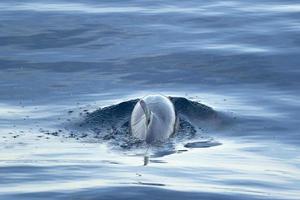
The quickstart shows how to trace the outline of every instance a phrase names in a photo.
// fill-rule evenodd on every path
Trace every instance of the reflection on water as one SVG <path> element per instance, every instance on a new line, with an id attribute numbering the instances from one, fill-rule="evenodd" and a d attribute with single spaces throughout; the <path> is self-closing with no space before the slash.
<path id="1" fill-rule="evenodd" d="M 300 29 L 299 16 L 300 4 L 293 0 L 233 1 L 137 1 L 133 0 L 119 1 L 76 1 L 72 2 L 57 0 L 49 2 L 2 0 L 0 7 L 0 199 L 138 199 L 145 198 L 150 199 L 299 199 L 300 176 L 299 133 L 299 60 Z M 221 117 L 207 123 L 201 119 L 200 133 L 215 140 L 199 140 L 192 137 L 184 141 L 179 136 L 171 145 L 167 143 L 161 147 L 152 147 L 145 155 L 145 147 L 139 147 L 128 150 L 116 148 L 114 143 L 100 140 L 78 140 L 70 134 L 90 135 L 85 129 L 74 126 L 99 109 L 108 106 L 156 93 L 172 96 L 181 96 L 213 108 Z M 223 124 L 220 119 L 230 119 Z"/>
<path id="2" fill-rule="evenodd" d="M 4 149 L 0 154 L 13 154 L 14 156 L 1 161 L 1 178 L 2 182 L 1 193 L 6 197 L 16 197 L 21 193 L 28 193 L 34 196 L 40 193 L 64 193 L 69 192 L 81 194 L 81 188 L 90 188 L 89 195 L 110 186 L 113 188 L 126 185 L 132 187 L 136 184 L 144 183 L 157 187 L 179 191 L 196 192 L 204 191 L 216 196 L 230 193 L 234 196 L 246 197 L 249 195 L 265 197 L 279 198 L 283 199 L 287 196 L 296 198 L 298 194 L 299 169 L 291 163 L 282 162 L 284 158 L 275 158 L 249 151 L 250 148 L 257 148 L 256 144 L 236 144 L 230 141 L 224 141 L 224 145 L 213 148 L 201 149 L 186 152 L 182 154 L 175 154 L 157 159 L 166 162 L 151 162 L 145 167 L 141 156 L 128 156 L 121 153 L 108 152 L 104 146 L 98 144 L 74 143 L 50 143 L 41 145 L 44 141 L 29 144 L 25 146 L 16 144 L 13 149 Z M 286 150 L 284 145 L 280 145 L 287 153 L 293 150 Z M 266 148 L 269 144 L 260 144 Z M 102 193 L 95 194 L 94 199 Z M 183 188 L 182 185 L 188 185 L 188 188 Z M 37 145 L 39 150 L 35 152 Z"/>
<path id="3" fill-rule="evenodd" d="M 145 155 L 144 158 L 144 166 L 147 166 L 149 162 L 149 156 Z"/>

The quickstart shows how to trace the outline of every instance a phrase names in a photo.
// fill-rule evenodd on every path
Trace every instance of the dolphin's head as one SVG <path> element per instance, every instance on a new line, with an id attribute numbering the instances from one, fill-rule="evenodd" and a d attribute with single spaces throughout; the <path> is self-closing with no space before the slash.
<path id="1" fill-rule="evenodd" d="M 173 104 L 169 99 L 163 96 L 147 96 L 139 101 L 134 108 L 131 117 L 131 132 L 133 136 L 140 139 L 145 140 L 146 143 L 151 144 L 163 141 L 169 137 L 174 131 L 176 116 Z"/>

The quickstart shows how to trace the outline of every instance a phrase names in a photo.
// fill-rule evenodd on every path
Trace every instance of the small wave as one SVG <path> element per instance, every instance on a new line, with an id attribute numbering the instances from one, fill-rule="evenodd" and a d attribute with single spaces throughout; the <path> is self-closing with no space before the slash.
<path id="1" fill-rule="evenodd" d="M 118 104 L 98 109 L 90 113 L 88 111 L 82 120 L 71 125 L 72 130 L 68 133 L 64 133 L 65 137 L 70 138 L 75 138 L 80 141 L 85 142 L 95 142 L 106 143 L 113 148 L 129 149 L 146 147 L 146 143 L 131 136 L 130 129 L 130 122 L 131 113 L 135 105 L 138 101 L 138 99 L 135 99 L 123 102 Z M 175 107 L 176 113 L 179 119 L 179 123 L 177 131 L 169 140 L 162 144 L 156 144 L 157 147 L 166 146 L 170 147 L 168 150 L 172 149 L 172 152 L 177 152 L 174 148 L 175 144 L 182 143 L 186 143 L 185 148 L 205 148 L 221 144 L 215 141 L 210 137 L 206 136 L 202 128 L 213 122 L 214 125 L 224 120 L 223 116 L 210 107 L 203 104 L 180 97 L 170 97 Z"/>

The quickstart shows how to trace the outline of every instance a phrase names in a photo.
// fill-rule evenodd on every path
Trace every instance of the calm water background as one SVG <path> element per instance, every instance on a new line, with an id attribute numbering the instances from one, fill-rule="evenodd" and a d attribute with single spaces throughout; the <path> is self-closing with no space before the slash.
<path id="1" fill-rule="evenodd" d="M 299 131 L 300 93 L 300 2 L 292 0 L 254 1 L 195 1 L 128 1 L 30 1 L 1 0 L 0 6 L 0 199 L 9 199 L 186 199 L 300 199 L 300 135 Z M 183 96 L 203 103 L 233 118 L 234 122 L 223 128 L 211 127 L 204 133 L 220 141 L 222 145 L 210 148 L 196 149 L 153 159 L 147 167 L 143 167 L 143 158 L 133 151 L 128 153 L 113 150 L 104 143 L 85 143 L 41 134 L 43 129 L 56 129 L 69 121 L 79 120 L 80 116 L 76 114 L 69 115 L 67 111 L 85 108 L 90 110 L 153 93 L 161 93 L 167 95 Z M 181 143 L 177 149 L 184 149 Z"/>

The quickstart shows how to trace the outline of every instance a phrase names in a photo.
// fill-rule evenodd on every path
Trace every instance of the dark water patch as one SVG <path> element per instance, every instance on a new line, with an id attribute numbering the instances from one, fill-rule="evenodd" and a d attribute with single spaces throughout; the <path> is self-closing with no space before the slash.
<path id="1" fill-rule="evenodd" d="M 198 102 L 192 101 L 182 97 L 170 97 L 170 98 L 174 105 L 176 110 L 177 114 L 183 116 L 187 118 L 191 121 L 193 119 L 198 119 L 207 120 L 215 118 L 218 116 L 217 112 L 215 111 L 210 107 L 205 105 Z"/>
<path id="2" fill-rule="evenodd" d="M 168 163 L 166 161 L 154 159 L 153 159 L 148 160 L 152 163 L 161 163 L 159 164 Z"/>
<path id="3" fill-rule="evenodd" d="M 129 124 L 131 113 L 135 105 L 138 101 L 138 99 L 134 99 L 129 101 L 123 102 L 119 104 L 103 108 L 95 111 L 90 114 L 88 114 L 85 120 L 84 125 L 93 126 L 102 126 L 106 127 L 108 126 L 110 128 L 115 129 L 115 127 L 120 127 L 123 125 L 127 127 Z"/>
<path id="4" fill-rule="evenodd" d="M 120 165 L 122 163 L 119 162 L 107 160 L 103 160 L 100 162 L 104 163 L 116 165 Z"/>
<path id="5" fill-rule="evenodd" d="M 160 186 L 158 187 L 167 186 L 165 184 L 157 183 L 143 182 L 139 182 L 136 184 L 140 185 L 153 186 Z"/>
<path id="6" fill-rule="evenodd" d="M 217 146 L 221 145 L 221 143 L 216 141 L 201 141 L 197 142 L 190 142 L 184 145 L 184 147 L 189 148 L 205 148 Z"/>
<path id="7" fill-rule="evenodd" d="M 169 147 L 163 148 L 159 149 L 161 148 L 158 148 L 154 149 L 151 155 L 152 158 L 159 158 L 170 155 L 177 153 L 177 151 L 174 146 L 169 145 Z"/>

